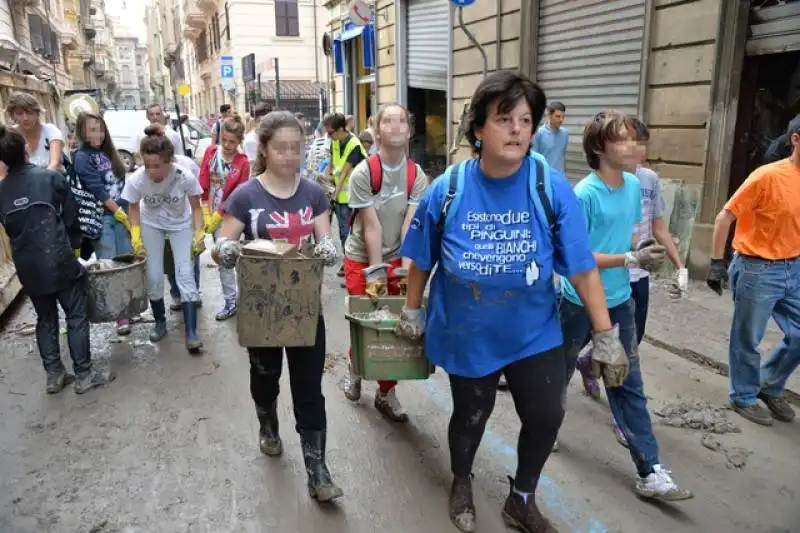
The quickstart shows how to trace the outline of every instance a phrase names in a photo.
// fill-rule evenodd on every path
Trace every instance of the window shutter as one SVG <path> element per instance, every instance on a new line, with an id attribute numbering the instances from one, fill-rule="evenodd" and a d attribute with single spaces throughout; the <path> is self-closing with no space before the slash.
<path id="1" fill-rule="evenodd" d="M 40 54 L 44 53 L 44 45 L 42 31 L 42 20 L 38 15 L 30 14 L 28 16 L 29 28 L 31 43 L 31 48 L 35 53 Z"/>

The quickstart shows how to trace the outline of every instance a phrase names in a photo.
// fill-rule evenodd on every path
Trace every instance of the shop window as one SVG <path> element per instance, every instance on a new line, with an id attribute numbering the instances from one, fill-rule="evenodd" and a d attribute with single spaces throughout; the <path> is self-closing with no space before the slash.
<path id="1" fill-rule="evenodd" d="M 299 36 L 299 25 L 298 4 L 297 0 L 276 0 L 275 5 L 276 36 Z"/>

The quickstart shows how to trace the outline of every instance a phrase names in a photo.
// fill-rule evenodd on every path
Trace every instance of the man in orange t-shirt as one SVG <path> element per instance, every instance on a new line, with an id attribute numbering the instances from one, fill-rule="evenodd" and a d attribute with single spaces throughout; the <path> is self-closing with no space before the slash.
<path id="1" fill-rule="evenodd" d="M 712 244 L 711 263 L 707 279 L 707 285 L 721 295 L 724 282 L 729 279 L 734 301 L 734 310 L 729 347 L 730 400 L 732 408 L 746 419 L 762 425 L 772 425 L 772 417 L 785 422 L 793 421 L 795 413 L 783 395 L 786 382 L 800 363 L 800 115 L 790 122 L 787 132 L 776 141 L 792 148 L 789 157 L 756 169 L 736 192 L 716 218 Z M 761 367 L 759 346 L 771 315 L 784 334 L 784 338 Z M 730 227 L 736 221 L 733 247 L 736 253 L 727 272 L 722 258 Z M 765 403 L 769 412 L 758 403 L 759 399 Z"/>

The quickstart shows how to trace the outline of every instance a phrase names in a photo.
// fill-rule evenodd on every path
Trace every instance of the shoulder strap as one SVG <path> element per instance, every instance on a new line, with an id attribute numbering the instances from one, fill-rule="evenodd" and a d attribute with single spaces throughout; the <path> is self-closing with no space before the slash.
<path id="1" fill-rule="evenodd" d="M 542 212 L 550 230 L 553 239 L 555 242 L 559 231 L 556 215 L 552 206 L 552 186 L 550 178 L 549 166 L 546 166 L 539 154 L 530 154 L 533 160 L 535 172 L 535 180 L 532 175 L 529 184 L 532 199 Z"/>
<path id="2" fill-rule="evenodd" d="M 456 211 L 460 197 L 459 192 L 463 187 L 463 178 L 465 163 L 466 162 L 462 161 L 447 168 L 443 178 L 448 180 L 448 192 L 442 204 L 437 227 L 440 233 L 444 233 L 446 223 L 450 214 Z"/>
<path id="3" fill-rule="evenodd" d="M 417 176 L 417 166 L 415 162 L 411 159 L 407 159 L 406 163 L 407 177 L 407 199 L 411 197 L 414 187 Z"/>
<path id="4" fill-rule="evenodd" d="M 382 185 L 383 172 L 382 171 L 382 163 L 378 154 L 376 153 L 369 156 L 367 160 L 370 178 L 371 191 L 373 195 L 379 195 Z"/>

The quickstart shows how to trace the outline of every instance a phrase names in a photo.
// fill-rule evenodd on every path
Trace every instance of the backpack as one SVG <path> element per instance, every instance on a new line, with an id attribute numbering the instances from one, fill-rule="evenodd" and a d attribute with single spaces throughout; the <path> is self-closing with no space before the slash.
<path id="1" fill-rule="evenodd" d="M 378 195 L 381 191 L 383 180 L 383 169 L 381 160 L 379 154 L 376 153 L 371 155 L 367 158 L 367 162 L 369 171 L 371 191 L 373 196 Z M 406 158 L 407 187 L 407 200 L 411 197 L 417 176 L 417 165 L 413 160 Z M 351 209 L 349 225 L 352 227 L 357 213 L 357 209 Z"/>
<path id="2" fill-rule="evenodd" d="M 551 237 L 554 243 L 557 239 L 559 229 L 556 215 L 552 206 L 552 184 L 550 178 L 550 167 L 546 166 L 543 156 L 531 152 L 530 156 L 533 160 L 529 177 L 529 194 L 540 220 L 546 220 L 551 233 Z M 445 172 L 445 179 L 449 180 L 448 192 L 442 204 L 437 227 L 440 234 L 443 234 L 450 215 L 456 211 L 461 198 L 465 180 L 465 162 L 463 161 L 449 167 Z"/>

